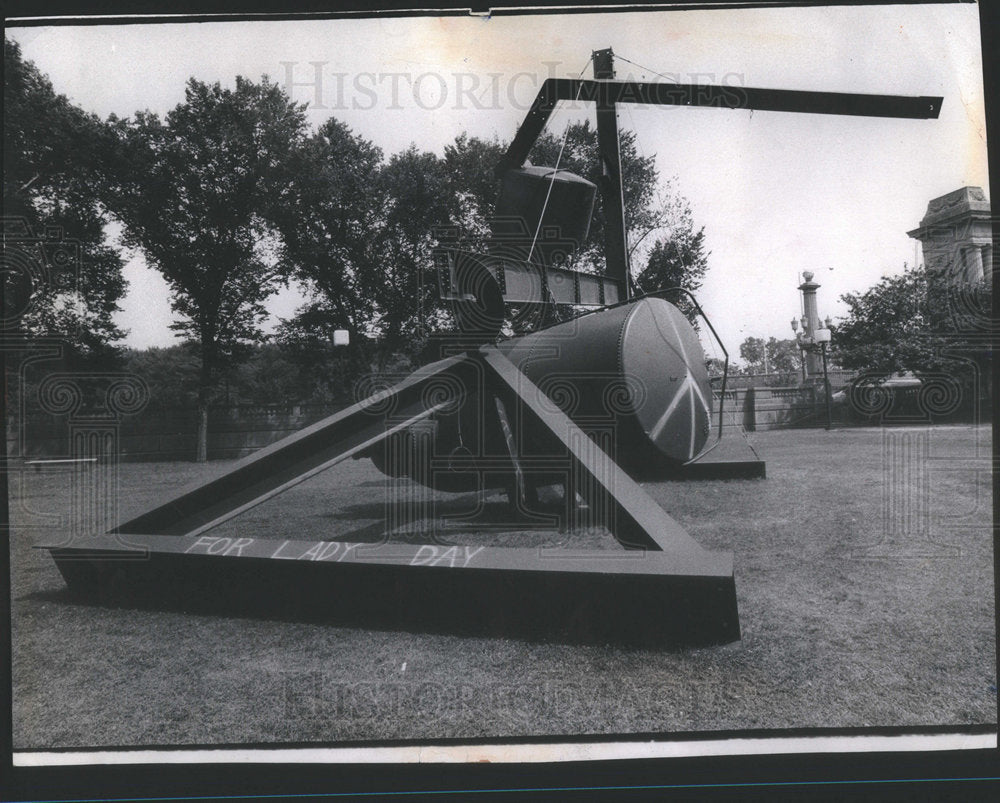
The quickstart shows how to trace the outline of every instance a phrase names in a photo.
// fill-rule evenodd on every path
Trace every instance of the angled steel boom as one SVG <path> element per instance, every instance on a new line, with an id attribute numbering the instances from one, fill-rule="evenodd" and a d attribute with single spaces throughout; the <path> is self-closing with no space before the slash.
<path id="1" fill-rule="evenodd" d="M 936 119 L 941 111 L 942 97 L 884 95 L 773 89 L 704 84 L 677 84 L 646 82 L 550 78 L 543 83 L 522 125 L 497 168 L 498 175 L 523 163 L 558 101 L 590 101 L 604 105 L 622 103 L 706 107 L 786 112 L 916 119 Z"/>

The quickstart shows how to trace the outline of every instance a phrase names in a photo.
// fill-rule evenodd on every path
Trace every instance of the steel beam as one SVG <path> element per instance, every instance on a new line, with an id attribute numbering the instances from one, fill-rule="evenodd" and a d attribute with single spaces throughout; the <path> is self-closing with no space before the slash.
<path id="1" fill-rule="evenodd" d="M 209 482 L 195 485 L 181 494 L 118 526 L 113 532 L 153 534 L 195 535 L 217 525 L 347 458 L 372 446 L 434 412 L 431 389 L 439 382 L 450 378 L 465 385 L 474 379 L 475 366 L 462 356 L 455 356 L 423 367 L 392 388 L 363 400 L 243 459 L 225 474 Z"/>
<path id="2" fill-rule="evenodd" d="M 630 274 L 623 193 L 624 185 L 622 174 L 619 133 L 615 101 L 607 97 L 598 97 L 596 110 L 597 132 L 602 171 L 600 186 L 604 211 L 605 225 L 604 232 L 605 240 L 606 274 L 621 283 L 626 299 L 630 297 L 629 278 Z M 614 78 L 613 51 L 609 48 L 593 52 L 594 79 L 609 80 Z"/>
<path id="3" fill-rule="evenodd" d="M 608 506 L 608 525 L 613 535 L 625 548 L 663 551 L 689 559 L 696 560 L 709 554 L 600 448 L 563 412 L 552 404 L 541 390 L 506 357 L 494 348 L 484 347 L 480 353 L 486 365 L 498 382 L 497 392 L 511 401 L 507 405 L 521 411 L 520 430 L 527 419 L 534 419 L 564 450 L 571 475 L 575 480 L 575 488 L 591 507 Z"/>
<path id="4" fill-rule="evenodd" d="M 550 303 L 588 307 L 602 307 L 621 303 L 625 297 L 626 281 L 609 276 L 526 262 L 489 254 L 482 254 L 452 249 L 443 249 L 438 253 L 436 266 L 440 299 L 453 301 L 466 299 L 466 290 L 458 279 L 458 264 L 464 260 L 474 261 L 489 273 L 498 283 L 504 302 L 515 304 L 534 303 Z"/>
<path id="5" fill-rule="evenodd" d="M 106 536 L 90 539 L 89 549 L 49 548 L 72 593 L 99 604 L 175 609 L 190 613 L 248 615 L 366 627 L 581 642 L 620 643 L 653 646 L 726 643 L 740 638 L 730 559 L 718 554 L 710 562 L 685 560 L 655 552 L 573 552 L 556 549 L 518 549 L 435 544 L 367 544 L 203 535 L 197 538 L 146 535 Z"/>
<path id="6" fill-rule="evenodd" d="M 709 107 L 731 109 L 917 119 L 934 119 L 938 117 L 943 99 L 939 97 L 885 95 L 789 90 L 703 84 L 684 84 L 549 78 L 543 84 L 515 137 L 496 169 L 496 175 L 501 176 L 509 169 L 521 166 L 556 105 L 561 100 L 583 100 L 605 105 L 624 103 Z"/>

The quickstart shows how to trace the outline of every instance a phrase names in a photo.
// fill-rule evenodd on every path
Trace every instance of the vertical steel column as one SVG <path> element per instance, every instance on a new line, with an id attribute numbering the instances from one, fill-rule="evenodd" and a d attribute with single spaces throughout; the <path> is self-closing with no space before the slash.
<path id="1" fill-rule="evenodd" d="M 629 284 L 629 259 L 627 249 L 619 136 L 615 102 L 609 102 L 607 92 L 599 91 L 596 110 L 598 140 L 603 172 L 600 184 L 604 208 L 606 272 L 608 276 L 621 282 L 626 298 L 631 296 Z M 593 52 L 594 76 L 596 80 L 610 80 L 614 78 L 613 52 L 610 48 Z"/>

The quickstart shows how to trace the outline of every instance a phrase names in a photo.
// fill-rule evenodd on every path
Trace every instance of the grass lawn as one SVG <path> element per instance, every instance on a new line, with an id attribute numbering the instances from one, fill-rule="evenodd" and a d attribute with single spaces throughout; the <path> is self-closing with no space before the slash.
<path id="1" fill-rule="evenodd" d="M 743 641 L 722 647 L 666 650 L 546 643 L 184 613 L 177 610 L 135 610 L 84 604 L 70 596 L 48 553 L 30 547 L 55 540 L 58 516 L 69 512 L 70 475 L 59 471 L 11 474 L 14 745 L 16 749 L 119 746 L 406 740 L 832 727 L 994 724 L 997 718 L 990 436 L 989 427 L 934 427 L 757 432 L 752 441 L 767 463 L 768 479 L 647 483 L 647 491 L 706 548 L 734 551 Z M 338 466 L 224 526 L 251 536 L 336 538 L 380 531 L 386 481 L 366 459 Z M 124 464 L 119 470 L 121 516 L 134 515 L 169 491 L 223 471 L 228 464 Z M 543 536 L 512 532 L 467 534 L 467 543 L 520 544 L 532 538 L 591 548 L 618 548 L 609 535 L 560 533 Z M 396 495 L 415 492 L 408 482 L 391 481 Z"/>

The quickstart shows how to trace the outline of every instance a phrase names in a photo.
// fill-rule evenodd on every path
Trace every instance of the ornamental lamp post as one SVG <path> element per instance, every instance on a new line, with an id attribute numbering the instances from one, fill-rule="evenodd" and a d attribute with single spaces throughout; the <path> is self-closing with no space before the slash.
<path id="1" fill-rule="evenodd" d="M 804 356 L 802 367 L 804 383 L 807 375 L 807 363 L 810 367 L 810 373 L 814 373 L 815 354 L 821 355 L 827 424 L 826 429 L 832 429 L 832 413 L 831 390 L 828 373 L 827 345 L 831 340 L 832 321 L 828 315 L 821 323 L 816 306 L 816 289 L 820 286 L 812 280 L 813 276 L 812 272 L 803 272 L 804 283 L 798 288 L 802 291 L 806 313 L 801 317 L 801 321 L 793 318 L 790 323 L 798 345 Z M 803 331 L 798 332 L 800 323 Z"/>
<path id="2" fill-rule="evenodd" d="M 807 373 L 804 349 L 803 348 L 801 337 L 798 333 L 799 320 L 794 317 L 791 321 L 791 326 L 800 351 L 800 364 L 802 375 L 802 383 L 805 384 L 807 380 Z M 803 334 L 805 330 L 805 319 L 803 315 Z"/>
<path id="3" fill-rule="evenodd" d="M 802 315 L 801 319 L 802 335 L 811 345 L 816 330 L 821 326 L 817 309 L 817 290 L 821 285 L 814 281 L 814 273 L 810 271 L 804 271 L 802 275 L 803 281 L 798 287 L 802 297 Z M 806 350 L 806 356 L 807 374 L 812 375 L 819 373 L 819 362 L 817 358 L 817 350 Z"/>
<path id="4" fill-rule="evenodd" d="M 827 350 L 827 345 L 831 339 L 831 322 L 828 316 L 825 321 L 825 327 L 816 330 L 814 336 L 815 343 L 819 344 L 822 358 L 822 363 L 824 382 L 824 389 L 827 423 L 826 429 L 829 430 L 832 426 L 832 413 L 831 390 L 828 373 Z"/>

